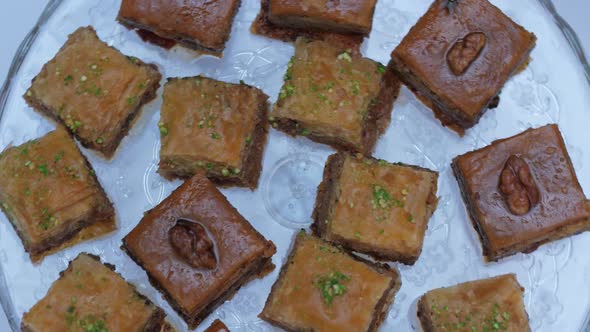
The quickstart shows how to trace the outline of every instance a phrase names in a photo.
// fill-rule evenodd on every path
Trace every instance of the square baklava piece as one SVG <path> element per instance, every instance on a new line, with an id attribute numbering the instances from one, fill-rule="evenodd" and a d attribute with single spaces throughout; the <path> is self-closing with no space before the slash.
<path id="1" fill-rule="evenodd" d="M 346 253 L 319 238 L 300 232 L 297 236 L 291 253 L 270 293 L 260 317 L 270 323 L 288 331 L 377 331 L 401 285 L 401 281 L 398 272 L 386 265 L 372 263 Z"/>
<path id="2" fill-rule="evenodd" d="M 331 145 L 336 148 L 370 154 L 378 138 L 389 124 L 394 101 L 399 94 L 400 84 L 391 69 L 371 60 L 334 47 L 322 41 L 309 41 L 299 38 L 296 43 L 295 54 L 288 66 L 285 81 L 271 117 L 271 122 L 274 127 L 291 135 L 305 136 L 317 142 Z"/>
<path id="3" fill-rule="evenodd" d="M 102 263 L 98 257 L 83 253 L 71 262 L 66 270 L 61 272 L 58 280 L 54 282 L 47 294 L 24 315 L 21 324 L 22 332 L 34 332 L 39 331 L 48 332 L 81 331 L 103 332 L 111 331 L 146 332 L 160 332 L 165 323 L 165 313 L 144 296 L 138 292 L 134 286 L 128 283 L 118 274 L 114 271 L 115 267 L 111 265 Z"/>
<path id="4" fill-rule="evenodd" d="M 261 0 L 261 9 L 250 29 L 252 33 L 287 42 L 293 42 L 300 38 L 306 38 L 312 40 L 321 40 L 343 49 L 348 49 L 358 52 L 365 36 L 369 34 L 372 26 L 372 19 L 376 0 L 360 1 L 348 0 L 337 3 L 330 1 L 319 1 L 309 2 L 276 0 Z M 349 10 L 342 10 L 341 6 L 348 6 Z"/>
<path id="5" fill-rule="evenodd" d="M 354 251 L 370 255 L 378 259 L 414 264 L 420 255 L 428 222 L 437 205 L 437 187 L 438 173 L 424 168 L 401 164 L 392 164 L 385 161 L 339 153 L 329 157 L 324 170 L 323 180 L 319 187 L 312 219 L 314 220 L 312 227 L 314 233 L 326 240 Z"/>
<path id="6" fill-rule="evenodd" d="M 460 331 L 515 331 L 524 332 L 531 331 L 529 324 L 528 315 L 525 310 L 523 299 L 523 289 L 518 282 L 514 274 L 508 274 L 486 279 L 468 282 L 451 287 L 432 290 L 423 295 L 418 302 L 418 317 L 425 332 Z"/>
<path id="7" fill-rule="evenodd" d="M 243 84 L 231 84 L 199 76 L 190 78 L 170 79 L 165 86 L 159 127 L 161 135 L 161 143 L 159 173 L 168 179 L 177 178 L 189 178 L 200 170 L 204 170 L 209 178 L 219 185 L 231 185 L 249 187 L 253 189 L 257 186 L 262 166 L 262 157 L 268 131 L 268 97 L 259 89 Z"/>
<path id="8" fill-rule="evenodd" d="M 434 111 L 443 124 L 463 135 L 465 130 L 474 126 L 487 109 L 497 106 L 499 93 L 509 78 L 527 63 L 530 54 L 536 43 L 536 36 L 514 22 L 499 9 L 486 0 L 462 0 L 458 1 L 436 0 L 424 15 L 409 32 L 392 54 L 393 67 L 402 81 L 429 107 Z"/>
<path id="9" fill-rule="evenodd" d="M 133 57 L 127 57 L 100 40 L 92 27 L 84 27 L 75 31 L 54 58 L 46 64 L 38 75 L 33 80 L 32 85 L 24 96 L 27 103 L 39 112 L 62 124 L 87 148 L 95 150 L 108 158 L 112 156 L 144 105 L 155 98 L 161 77 L 155 65 L 149 65 Z"/>
<path id="10" fill-rule="evenodd" d="M 240 6 L 240 0 L 224 0 L 208 1 L 202 0 L 180 1 L 158 0 L 123 0 L 117 18 L 120 23 L 131 29 L 145 30 L 161 38 L 171 40 L 191 49 L 203 51 L 214 54 L 220 55 L 224 49 L 230 34 L 234 18 Z"/>
<path id="11" fill-rule="evenodd" d="M 496 141 L 484 148 L 456 157 L 452 164 L 467 210 L 482 243 L 483 253 L 487 260 L 494 261 L 519 252 L 528 253 L 533 251 L 542 244 L 586 231 L 590 229 L 590 204 L 586 198 L 577 178 L 562 137 L 557 125 L 548 125 L 537 129 L 531 129 L 512 137 Z"/>
<path id="12" fill-rule="evenodd" d="M 31 141 L 17 147 L 8 147 L 0 156 L 0 206 L 22 241 L 33 262 L 37 262 L 47 255 L 81 241 L 103 235 L 116 229 L 114 209 L 97 179 L 91 166 L 81 153 L 73 140 L 64 129 L 59 128 L 38 139 Z"/>
<path id="13" fill-rule="evenodd" d="M 269 0 L 268 17 L 269 21 L 275 25 L 294 28 L 313 29 L 345 33 L 356 33 L 366 35 L 370 33 L 376 4 L 377 0 L 368 0 L 364 1 L 352 0 L 342 0 L 335 2 L 331 0 L 308 1 L 286 0 Z"/>
<path id="14" fill-rule="evenodd" d="M 152 284 L 163 293 L 170 304 L 188 324 L 189 328 L 193 329 L 214 310 L 235 294 L 244 283 L 268 273 L 274 268 L 271 259 L 276 250 L 274 244 L 267 240 L 250 225 L 227 200 L 214 184 L 201 174 L 197 174 L 182 185 L 160 204 L 146 213 L 140 223 L 123 240 L 123 248 L 147 273 Z"/>

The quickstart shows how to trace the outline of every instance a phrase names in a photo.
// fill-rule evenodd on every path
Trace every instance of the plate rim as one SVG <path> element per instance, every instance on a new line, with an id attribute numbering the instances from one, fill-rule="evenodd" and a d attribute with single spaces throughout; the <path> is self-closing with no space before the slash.
<path id="1" fill-rule="evenodd" d="M 0 90 L 0 121 L 1 121 L 5 111 L 8 98 L 12 89 L 12 83 L 19 71 L 32 46 L 36 40 L 42 27 L 53 15 L 58 8 L 66 0 L 50 0 L 47 4 L 33 27 L 23 39 L 16 51 L 4 81 Z M 590 64 L 584 50 L 578 35 L 568 22 L 558 12 L 552 0 L 536 0 L 541 6 L 545 10 L 549 13 L 553 20 L 553 22 L 561 31 L 569 46 L 576 56 L 583 69 L 588 86 L 590 89 Z M 2 266 L 0 263 L 0 304 L 7 318 L 9 325 L 13 332 L 18 332 L 20 329 L 6 281 L 6 276 Z M 584 319 L 580 332 L 590 332 L 590 311 Z"/>

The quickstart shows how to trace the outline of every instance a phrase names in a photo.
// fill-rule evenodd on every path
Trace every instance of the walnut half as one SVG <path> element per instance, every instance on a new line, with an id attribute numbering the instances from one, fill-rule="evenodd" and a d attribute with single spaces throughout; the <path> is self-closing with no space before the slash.
<path id="1" fill-rule="evenodd" d="M 470 65 L 478 58 L 486 43 L 487 39 L 485 34 L 481 32 L 472 32 L 455 42 L 447 54 L 447 61 L 450 68 L 453 73 L 458 76 L 466 72 Z"/>
<path id="2" fill-rule="evenodd" d="M 207 233 L 205 229 L 201 224 L 183 219 L 178 219 L 175 225 L 169 231 L 169 240 L 171 245 L 178 256 L 183 259 L 186 263 L 195 268 L 205 269 L 210 270 L 215 268 L 217 264 L 217 260 L 215 255 L 213 242 Z"/>
<path id="3" fill-rule="evenodd" d="M 507 160 L 500 176 L 500 181 L 499 188 L 504 197 L 506 203 L 510 211 L 516 215 L 523 215 L 529 212 L 533 207 L 539 203 L 540 199 L 540 194 L 536 183 L 532 175 L 528 164 L 521 158 L 515 155 L 511 155 Z"/>

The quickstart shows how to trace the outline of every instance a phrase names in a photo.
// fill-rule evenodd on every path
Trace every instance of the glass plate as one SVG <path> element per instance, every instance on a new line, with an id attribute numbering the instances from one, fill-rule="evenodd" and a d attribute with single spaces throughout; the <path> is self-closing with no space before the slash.
<path id="1" fill-rule="evenodd" d="M 548 123 L 559 123 L 582 185 L 588 193 L 590 188 L 590 154 L 588 150 L 590 114 L 589 69 L 574 33 L 556 13 L 549 0 L 492 1 L 516 21 L 538 35 L 538 43 L 532 55 L 533 60 L 526 70 L 509 81 L 503 90 L 499 108 L 489 112 L 462 139 L 439 124 L 428 110 L 405 87 L 395 105 L 391 125 L 379 142 L 375 152 L 375 157 L 424 166 L 440 172 L 439 194 L 441 202 L 429 225 L 422 255 L 414 267 L 399 265 L 403 285 L 380 331 L 418 331 L 415 305 L 417 298 L 430 289 L 514 271 L 525 288 L 525 301 L 533 331 L 581 331 L 590 302 L 590 232 L 542 246 L 532 254 L 519 254 L 490 265 L 483 262 L 480 244 L 470 223 L 449 166 L 453 156 L 484 146 L 497 139 Z M 26 105 L 21 97 L 43 65 L 55 55 L 70 33 L 80 26 L 93 25 L 102 39 L 125 53 L 159 65 L 165 77 L 202 74 L 230 82 L 244 81 L 262 89 L 275 101 L 286 66 L 293 52 L 292 45 L 249 34 L 249 26 L 259 10 L 259 0 L 244 0 L 222 59 L 204 56 L 179 48 L 168 51 L 142 42 L 136 35 L 115 22 L 120 0 L 53 0 L 18 52 L 1 95 L 0 148 L 20 144 L 50 131 L 54 126 Z M 187 327 L 148 281 L 145 273 L 119 249 L 122 239 L 139 221 L 143 213 L 165 198 L 180 182 L 167 182 L 156 174 L 159 146 L 158 116 L 161 98 L 148 105 L 112 161 L 106 161 L 85 150 L 108 194 L 115 203 L 120 230 L 111 236 L 75 246 L 45 259 L 41 265 L 33 266 L 13 229 L 2 214 L 0 225 L 1 302 L 13 329 L 18 330 L 21 315 L 42 297 L 70 260 L 83 251 L 99 255 L 152 300 L 164 308 L 173 324 L 181 331 Z M 302 138 L 294 139 L 272 129 L 264 158 L 264 169 L 258 190 L 233 189 L 223 190 L 229 199 L 254 226 L 278 245 L 274 262 L 281 267 L 295 231 L 308 226 L 317 186 L 321 179 L 324 161 L 333 150 Z M 377 7 L 373 32 L 362 48 L 366 56 L 387 63 L 391 51 L 430 4 L 431 0 L 380 0 Z M 273 331 L 273 327 L 257 318 L 280 268 L 270 276 L 249 283 L 201 324 L 206 327 L 215 317 L 224 320 L 232 331 Z"/>

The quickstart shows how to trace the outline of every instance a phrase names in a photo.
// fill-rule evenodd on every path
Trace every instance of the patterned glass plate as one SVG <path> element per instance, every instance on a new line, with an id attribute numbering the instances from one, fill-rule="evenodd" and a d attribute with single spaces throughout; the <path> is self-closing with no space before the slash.
<path id="1" fill-rule="evenodd" d="M 538 35 L 538 44 L 532 55 L 533 60 L 526 70 L 510 80 L 503 90 L 499 108 L 489 112 L 462 139 L 439 124 L 430 112 L 405 87 L 395 105 L 391 125 L 379 142 L 374 155 L 380 158 L 424 166 L 441 172 L 439 187 L 440 204 L 429 225 L 422 255 L 414 267 L 399 265 L 403 285 L 380 331 L 419 331 L 415 306 L 417 298 L 429 289 L 514 271 L 525 288 L 525 301 L 533 331 L 581 331 L 590 303 L 590 232 L 543 246 L 531 254 L 520 254 L 493 264 L 483 263 L 479 241 L 468 220 L 458 187 L 449 167 L 453 156 L 487 145 L 493 140 L 548 123 L 559 123 L 583 188 L 590 194 L 590 160 L 588 124 L 590 120 L 590 102 L 589 69 L 574 33 L 556 13 L 549 0 L 493 0 L 508 16 Z M 278 94 L 286 66 L 293 52 L 293 45 L 250 34 L 249 27 L 259 9 L 259 0 L 244 0 L 222 59 L 197 55 L 180 47 L 169 51 L 142 42 L 138 36 L 114 22 L 121 0 L 53 0 L 19 51 L 1 96 L 0 148 L 37 138 L 53 128 L 51 124 L 27 106 L 21 97 L 44 63 L 51 59 L 72 32 L 80 26 L 93 25 L 101 38 L 125 53 L 158 64 L 166 77 L 202 74 L 230 82 L 244 81 L 262 89 L 274 100 Z M 86 251 L 99 255 L 152 300 L 165 309 L 172 323 L 181 331 L 187 327 L 156 290 L 149 284 L 146 274 L 119 249 L 122 239 L 139 221 L 143 213 L 165 198 L 180 182 L 167 182 L 156 174 L 159 148 L 158 113 L 161 103 L 161 97 L 147 106 L 111 162 L 85 151 L 117 209 L 119 231 L 111 236 L 76 246 L 47 258 L 38 266 L 32 265 L 17 236 L 3 214 L 0 218 L 0 287 L 2 304 L 14 329 L 18 330 L 21 315 L 44 295 L 58 275 L 79 252 Z M 279 248 L 273 262 L 281 267 L 295 231 L 308 226 L 317 186 L 321 180 L 323 165 L 331 149 L 303 138 L 294 139 L 272 129 L 264 158 L 264 169 L 258 190 L 230 189 L 223 191 L 243 215 Z M 362 47 L 365 56 L 387 63 L 391 51 L 430 4 L 430 0 L 379 0 L 373 31 Z M 217 317 L 223 319 L 232 331 L 272 331 L 276 329 L 257 318 L 279 268 L 269 276 L 249 283 L 210 316 L 201 326 L 206 326 Z"/>

